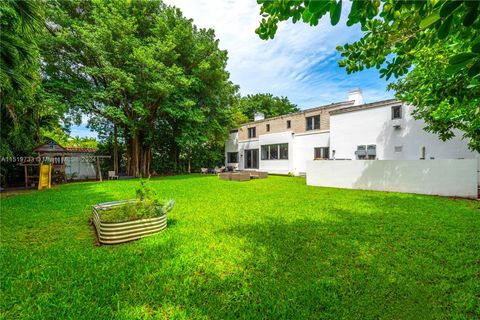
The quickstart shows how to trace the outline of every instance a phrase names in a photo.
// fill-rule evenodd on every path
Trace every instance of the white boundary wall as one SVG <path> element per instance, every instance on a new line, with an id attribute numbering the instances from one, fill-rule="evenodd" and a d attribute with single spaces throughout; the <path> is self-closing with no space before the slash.
<path id="1" fill-rule="evenodd" d="M 307 162 L 307 185 L 342 188 L 413 193 L 473 198 L 477 198 L 478 194 L 477 172 L 479 164 L 478 159 L 440 159 L 436 160 L 365 160 L 343 161 L 319 160 Z"/>

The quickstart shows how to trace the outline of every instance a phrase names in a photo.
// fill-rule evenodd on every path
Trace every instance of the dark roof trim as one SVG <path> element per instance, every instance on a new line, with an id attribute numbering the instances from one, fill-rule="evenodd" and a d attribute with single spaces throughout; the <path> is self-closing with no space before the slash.
<path id="1" fill-rule="evenodd" d="M 279 119 L 305 113 L 325 109 L 342 106 L 347 106 L 351 105 L 355 102 L 353 100 L 351 101 L 347 101 L 329 104 L 302 110 L 298 111 L 299 112 L 290 113 L 282 115 L 264 119 L 245 123 L 240 126 L 252 125 L 272 120 Z"/>
<path id="2" fill-rule="evenodd" d="M 346 113 L 363 110 L 395 104 L 402 103 L 400 100 L 394 99 L 389 99 L 387 100 L 379 101 L 371 103 L 353 106 L 339 109 L 331 111 L 329 115 L 334 115 Z"/>

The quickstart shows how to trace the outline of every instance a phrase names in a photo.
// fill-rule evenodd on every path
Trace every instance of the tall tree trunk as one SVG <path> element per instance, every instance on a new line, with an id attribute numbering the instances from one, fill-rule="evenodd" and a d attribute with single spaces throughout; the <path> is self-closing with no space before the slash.
<path id="1" fill-rule="evenodd" d="M 138 132 L 136 132 L 127 139 L 127 159 L 129 159 L 128 170 L 127 168 L 128 175 L 139 177 L 139 176 L 148 177 L 150 173 L 151 152 L 149 147 L 144 148 L 141 142 L 140 136 Z"/>
<path id="2" fill-rule="evenodd" d="M 118 150 L 117 131 L 117 126 L 118 125 L 114 124 L 114 141 L 113 160 L 113 167 L 116 175 L 118 175 Z"/>

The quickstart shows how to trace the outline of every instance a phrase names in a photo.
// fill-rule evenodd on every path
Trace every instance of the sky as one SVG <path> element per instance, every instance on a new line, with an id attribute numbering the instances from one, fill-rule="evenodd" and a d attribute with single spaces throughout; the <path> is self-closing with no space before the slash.
<path id="1" fill-rule="evenodd" d="M 358 40 L 362 34 L 358 26 L 347 27 L 345 23 L 350 3 L 344 3 L 342 18 L 336 26 L 331 26 L 327 15 L 315 28 L 303 23 L 281 22 L 274 40 L 261 40 L 255 32 L 261 18 L 260 7 L 255 0 L 163 0 L 168 4 L 180 8 L 186 17 L 192 19 L 198 27 L 214 29 L 221 49 L 229 51 L 227 69 L 230 73 L 232 82 L 240 86 L 240 94 L 270 93 L 277 96 L 285 96 L 302 109 L 310 108 L 326 104 L 347 100 L 348 90 L 355 88 L 362 89 L 365 103 L 392 98 L 394 94 L 386 90 L 387 82 L 379 77 L 378 70 L 372 69 L 349 75 L 337 63 L 341 58 L 335 47 Z M 83 125 L 72 127 L 71 135 L 76 136 L 97 136 Z"/>

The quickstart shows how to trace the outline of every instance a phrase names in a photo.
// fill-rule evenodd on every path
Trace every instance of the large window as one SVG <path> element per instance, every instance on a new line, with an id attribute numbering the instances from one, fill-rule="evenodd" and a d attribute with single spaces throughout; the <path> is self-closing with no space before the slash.
<path id="1" fill-rule="evenodd" d="M 271 145 L 265 145 L 261 146 L 261 159 L 264 160 L 288 160 L 288 144 L 273 144 Z"/>
<path id="2" fill-rule="evenodd" d="M 256 136 L 256 128 L 254 127 L 250 127 L 252 128 L 248 128 L 248 138 L 255 138 Z"/>
<path id="3" fill-rule="evenodd" d="M 227 155 L 227 163 L 238 163 L 238 152 L 228 152 Z"/>
<path id="4" fill-rule="evenodd" d="M 397 105 L 399 106 L 393 106 L 391 109 L 392 116 L 392 120 L 395 119 L 400 119 L 402 118 L 401 105 Z"/>
<path id="5" fill-rule="evenodd" d="M 311 130 L 315 130 L 320 129 L 320 115 L 318 115 L 314 116 L 306 117 L 306 129 L 307 131 Z"/>
<path id="6" fill-rule="evenodd" d="M 318 148 L 314 148 L 314 159 L 329 159 L 329 147 L 316 147 Z"/>

